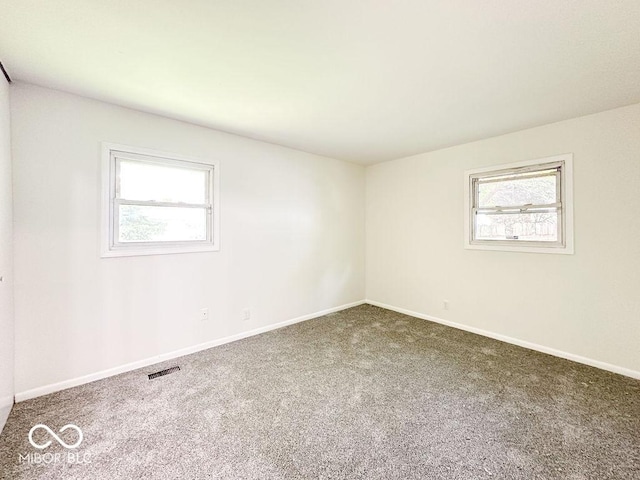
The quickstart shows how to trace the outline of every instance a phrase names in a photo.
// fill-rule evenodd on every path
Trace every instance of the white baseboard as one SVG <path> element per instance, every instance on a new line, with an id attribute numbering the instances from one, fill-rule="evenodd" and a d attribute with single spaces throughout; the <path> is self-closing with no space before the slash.
<path id="1" fill-rule="evenodd" d="M 8 406 L 12 406 L 14 402 L 14 396 L 12 395 L 5 395 L 7 396 L 0 397 L 0 408 L 4 408 Z"/>
<path id="2" fill-rule="evenodd" d="M 137 369 L 168 360 L 187 355 L 263 333 L 332 313 L 364 304 L 366 300 L 361 300 L 299 317 L 221 338 L 141 360 L 87 375 L 15 393 L 15 401 L 20 402 L 69 388 L 88 383 Z"/>
<path id="3" fill-rule="evenodd" d="M 14 402 L 14 395 L 8 395 L 0 398 L 0 433 L 1 433 L 8 418 L 12 409 Z"/>
<path id="4" fill-rule="evenodd" d="M 537 344 L 481 329 L 450 321 L 417 312 L 371 300 L 366 300 L 367 305 L 368 304 L 444 325 L 473 333 L 547 354 L 587 365 L 640 380 L 640 371 L 638 371 L 596 360 Z"/>
<path id="5" fill-rule="evenodd" d="M 15 393 L 15 401 L 20 402 L 91 382 L 190 354 L 294 324 L 367 303 L 376 306 L 408 315 L 484 336 L 508 343 L 573 361 L 634 378 L 640 380 L 640 372 L 626 368 L 599 361 L 496 333 L 398 307 L 371 300 L 363 300 L 335 307 L 303 316 L 229 336 L 126 364 L 87 375 Z"/>

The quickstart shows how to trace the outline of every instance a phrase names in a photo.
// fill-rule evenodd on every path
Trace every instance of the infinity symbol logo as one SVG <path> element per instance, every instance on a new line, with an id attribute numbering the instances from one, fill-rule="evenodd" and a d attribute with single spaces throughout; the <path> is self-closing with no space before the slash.
<path id="1" fill-rule="evenodd" d="M 75 444 L 69 445 L 67 444 L 50 429 L 47 425 L 42 424 L 38 424 L 31 428 L 29 432 L 28 438 L 30 442 L 35 448 L 42 449 L 46 448 L 53 442 L 49 440 L 45 443 L 41 445 L 36 443 L 33 439 L 33 435 L 34 431 L 40 428 L 45 430 L 61 445 L 66 448 L 71 449 L 77 448 L 81 444 L 83 440 L 83 434 L 80 428 L 72 424 L 68 424 L 64 426 L 60 429 L 60 433 L 61 433 L 68 429 L 73 429 L 77 431 L 78 435 L 78 439 Z"/>

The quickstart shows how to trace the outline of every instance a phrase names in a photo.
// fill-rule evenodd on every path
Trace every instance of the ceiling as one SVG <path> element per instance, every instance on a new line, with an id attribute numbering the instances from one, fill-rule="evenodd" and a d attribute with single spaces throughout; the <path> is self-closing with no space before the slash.
<path id="1" fill-rule="evenodd" d="M 50 87 L 322 155 L 368 164 L 423 152 L 634 103 L 640 102 L 640 0 L 109 0 L 1 0 L 0 59 L 13 79 Z"/>

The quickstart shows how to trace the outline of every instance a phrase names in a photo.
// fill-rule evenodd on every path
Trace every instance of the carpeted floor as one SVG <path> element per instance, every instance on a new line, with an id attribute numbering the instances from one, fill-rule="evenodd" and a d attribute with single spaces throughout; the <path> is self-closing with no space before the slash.
<path id="1" fill-rule="evenodd" d="M 153 366 L 15 405 L 0 439 L 0 477 L 4 479 L 316 479 L 366 478 L 371 479 L 640 479 L 640 382 L 635 380 L 371 306 L 365 305 Z M 69 422 L 81 427 L 85 437 L 76 450 L 67 450 L 41 428 L 33 433 L 36 444 L 54 440 L 50 447 L 38 451 L 28 442 L 29 429 L 40 422 L 56 432 Z M 182 370 L 148 381 L 147 374 L 178 364 Z M 33 452 L 50 453 L 49 463 L 29 463 Z M 79 437 L 69 429 L 58 435 L 70 445 Z M 70 463 L 66 453 L 75 452 Z"/>

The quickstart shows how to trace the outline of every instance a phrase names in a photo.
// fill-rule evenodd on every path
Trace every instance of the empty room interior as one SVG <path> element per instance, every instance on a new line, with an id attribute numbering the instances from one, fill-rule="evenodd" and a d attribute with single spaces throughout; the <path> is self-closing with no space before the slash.
<path id="1" fill-rule="evenodd" d="M 276 0 L 114 0 L 2 0 L 0 8 L 0 479 L 640 479 L 640 3 L 636 0 L 401 0 Z"/>

